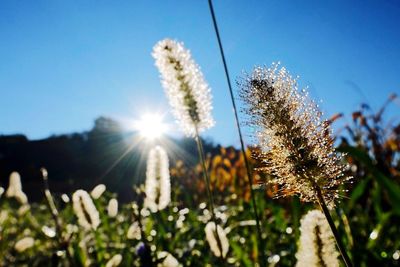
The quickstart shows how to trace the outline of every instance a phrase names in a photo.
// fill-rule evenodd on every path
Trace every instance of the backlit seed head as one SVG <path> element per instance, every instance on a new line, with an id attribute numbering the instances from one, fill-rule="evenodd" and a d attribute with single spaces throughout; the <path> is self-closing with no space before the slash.
<path id="1" fill-rule="evenodd" d="M 82 190 L 78 190 L 72 195 L 73 207 L 74 211 L 78 219 L 78 223 L 84 228 L 88 230 L 92 229 L 96 230 L 100 223 L 99 213 L 96 208 L 90 196 L 86 191 Z"/>
<path id="2" fill-rule="evenodd" d="M 161 262 L 156 266 L 161 267 L 179 267 L 180 265 L 177 259 L 171 254 L 165 251 L 160 251 L 162 252 L 158 252 L 157 255 L 158 260 L 161 260 Z"/>
<path id="3" fill-rule="evenodd" d="M 9 186 L 5 194 L 6 197 L 10 198 L 14 198 L 21 204 L 27 204 L 28 200 L 28 199 L 26 195 L 22 190 L 21 178 L 18 172 L 12 172 L 10 175 L 9 182 Z"/>
<path id="4" fill-rule="evenodd" d="M 218 224 L 216 228 L 214 222 L 208 222 L 205 228 L 206 238 L 209 244 L 211 250 L 214 254 L 215 256 L 220 257 L 222 257 L 221 256 L 225 258 L 229 250 L 229 242 L 224 229 L 219 225 Z M 221 251 L 219 246 L 218 244 L 217 233 L 221 243 L 222 251 Z"/>
<path id="5" fill-rule="evenodd" d="M 23 252 L 28 249 L 34 246 L 34 239 L 31 237 L 24 237 L 16 242 L 14 247 L 16 251 L 20 253 Z"/>
<path id="6" fill-rule="evenodd" d="M 321 120 L 322 114 L 318 107 L 309 97 L 305 90 L 299 91 L 297 87 L 297 80 L 291 76 L 285 68 L 279 68 L 279 64 L 273 64 L 271 68 L 259 67 L 255 68 L 252 74 L 246 76 L 237 84 L 241 87 L 240 96 L 244 104 L 244 110 L 247 116 L 249 126 L 254 130 L 254 138 L 260 149 L 255 155 L 263 164 L 260 170 L 265 171 L 275 177 L 274 182 L 281 186 L 278 197 L 296 194 L 304 201 L 313 202 L 317 200 L 315 187 L 319 187 L 327 204 L 332 207 L 335 199 L 339 197 L 338 186 L 350 178 L 343 177 L 345 166 L 341 164 L 342 155 L 335 153 L 329 123 Z"/>
<path id="7" fill-rule="evenodd" d="M 112 217 L 116 217 L 118 213 L 118 203 L 117 199 L 113 198 L 109 201 L 107 208 L 108 216 L 114 218 Z"/>
<path id="8" fill-rule="evenodd" d="M 326 219 L 322 212 L 318 210 L 311 210 L 301 220 L 300 232 L 301 232 L 299 248 L 296 254 L 297 262 L 295 267 L 324 266 L 333 266 L 331 267 L 339 266 L 338 258 L 339 254 L 336 249 L 335 241 L 332 232 Z"/>
<path id="9" fill-rule="evenodd" d="M 188 136 L 196 136 L 196 128 L 200 132 L 212 127 L 215 123 L 211 114 L 212 108 L 210 88 L 206 82 L 199 67 L 192 58 L 190 51 L 185 48 L 182 43 L 169 39 L 165 39 L 155 44 L 152 55 L 155 59 L 155 63 L 161 75 L 162 83 L 176 119 L 183 131 Z"/>
<path id="10" fill-rule="evenodd" d="M 120 265 L 122 261 L 122 259 L 123 259 L 121 254 L 117 254 L 115 255 L 107 262 L 105 266 L 108 267 L 116 267 Z"/>
<path id="11" fill-rule="evenodd" d="M 146 197 L 145 202 L 145 206 L 153 212 L 164 209 L 170 203 L 171 197 L 171 189 L 169 167 L 169 163 L 168 156 L 165 150 L 161 146 L 157 146 L 150 150 L 148 157 L 146 174 L 145 191 Z"/>
<path id="12" fill-rule="evenodd" d="M 97 199 L 100 198 L 101 195 L 105 192 L 106 188 L 107 187 L 103 184 L 99 184 L 95 187 L 94 187 L 90 194 L 93 199 Z"/>
<path id="13" fill-rule="evenodd" d="M 141 238 L 141 230 L 140 226 L 138 222 L 133 222 L 128 229 L 127 234 L 127 238 L 129 239 L 133 239 L 140 240 Z"/>

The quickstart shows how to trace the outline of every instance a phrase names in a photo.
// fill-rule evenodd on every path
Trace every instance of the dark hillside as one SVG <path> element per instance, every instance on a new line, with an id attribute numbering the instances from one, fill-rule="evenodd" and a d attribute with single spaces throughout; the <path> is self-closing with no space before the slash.
<path id="1" fill-rule="evenodd" d="M 21 174 L 24 190 L 32 202 L 43 198 L 40 171 L 41 166 L 47 168 L 50 176 L 50 185 L 53 192 L 66 193 L 71 192 L 79 188 L 83 188 L 89 190 L 98 183 L 105 183 L 110 191 L 119 193 L 120 199 L 128 199 L 132 191 L 132 185 L 143 180 L 145 173 L 145 164 L 149 145 L 144 142 L 133 142 L 140 137 L 134 132 L 123 132 L 117 122 L 100 116 L 95 122 L 93 129 L 87 132 L 56 136 L 36 141 L 30 141 L 23 135 L 0 136 L 0 185 L 7 188 L 9 174 L 13 171 L 17 171 Z M 168 138 L 162 141 L 172 148 L 169 156 L 172 165 L 177 158 L 184 159 L 188 165 L 195 163 L 197 158 L 195 143 L 190 139 L 177 140 Z M 208 143 L 206 147 L 207 152 L 217 151 L 218 148 Z M 132 148 L 134 143 L 138 144 Z"/>

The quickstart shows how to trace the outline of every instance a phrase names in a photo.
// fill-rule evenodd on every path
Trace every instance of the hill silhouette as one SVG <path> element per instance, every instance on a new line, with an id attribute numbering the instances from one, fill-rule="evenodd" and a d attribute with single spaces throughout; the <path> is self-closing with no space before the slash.
<path id="1" fill-rule="evenodd" d="M 99 183 L 104 183 L 111 192 L 116 192 L 122 201 L 131 199 L 133 195 L 132 186 L 141 183 L 145 177 L 145 166 L 148 150 L 154 145 L 141 141 L 138 133 L 123 131 L 118 122 L 106 117 L 101 117 L 95 120 L 94 128 L 87 132 L 54 136 L 41 140 L 29 140 L 25 135 L 16 135 L 0 136 L 0 185 L 7 188 L 9 174 L 13 171 L 18 171 L 21 175 L 24 190 L 27 194 L 30 201 L 37 201 L 43 198 L 43 185 L 39 168 L 44 167 L 48 170 L 51 190 L 55 193 L 69 193 L 80 188 L 90 190 Z M 169 154 L 171 165 L 173 165 L 176 159 L 180 159 L 190 165 L 197 163 L 197 154 L 196 145 L 193 139 L 183 138 L 178 140 L 166 137 L 162 142 Z M 205 142 L 205 150 L 213 154 L 218 151 L 220 146 L 216 146 L 209 142 Z"/>

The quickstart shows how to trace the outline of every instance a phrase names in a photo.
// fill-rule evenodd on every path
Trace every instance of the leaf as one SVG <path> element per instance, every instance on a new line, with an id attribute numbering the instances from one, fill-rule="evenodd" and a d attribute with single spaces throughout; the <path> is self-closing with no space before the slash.
<path id="1" fill-rule="evenodd" d="M 240 245 L 237 244 L 233 242 L 231 244 L 232 249 L 239 259 L 241 259 L 242 263 L 244 263 L 244 266 L 253 266 L 253 264 L 251 260 L 248 257 L 243 251 L 243 250 Z"/>
<path id="2" fill-rule="evenodd" d="M 375 247 L 382 234 L 383 233 L 381 233 L 387 223 L 390 222 L 390 218 L 392 214 L 391 212 L 386 212 L 388 213 L 385 213 L 381 216 L 379 224 L 372 230 L 375 231 L 377 236 L 377 238 L 369 238 L 369 240 L 367 244 L 367 248 L 370 250 Z"/>
<path id="3" fill-rule="evenodd" d="M 366 179 L 361 180 L 355 187 L 352 192 L 351 195 L 350 200 L 348 205 L 348 209 L 351 210 L 357 201 L 363 194 L 364 193 L 368 182 L 371 177 L 372 176 L 367 176 Z"/>
<path id="4" fill-rule="evenodd" d="M 292 199 L 291 203 L 292 205 L 292 212 L 293 220 L 292 218 L 293 224 L 293 228 L 294 226 L 296 240 L 298 240 L 300 235 L 300 230 L 299 225 L 300 227 L 301 206 L 300 201 L 298 196 L 293 196 Z"/>
<path id="5" fill-rule="evenodd" d="M 358 160 L 368 169 L 379 184 L 386 191 L 390 201 L 396 214 L 400 215 L 400 186 L 396 184 L 396 183 L 392 181 L 381 172 L 377 169 L 369 155 L 365 152 L 355 147 L 347 146 L 345 147 L 339 147 L 338 151 L 347 153 L 353 157 Z"/>

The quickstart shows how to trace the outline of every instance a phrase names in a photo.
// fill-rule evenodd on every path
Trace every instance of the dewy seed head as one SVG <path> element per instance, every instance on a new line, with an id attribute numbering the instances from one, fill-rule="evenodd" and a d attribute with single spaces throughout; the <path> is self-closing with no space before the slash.
<path id="1" fill-rule="evenodd" d="M 260 149 L 256 156 L 264 165 L 260 168 L 275 177 L 273 182 L 278 183 L 281 187 L 279 196 L 298 194 L 303 201 L 313 202 L 317 200 L 315 186 L 319 187 L 326 202 L 332 207 L 338 195 L 337 187 L 346 179 L 343 175 L 344 167 L 340 162 L 343 156 L 335 153 L 328 123 L 321 121 L 321 113 L 318 107 L 308 96 L 305 90 L 299 91 L 297 87 L 297 80 L 290 75 L 285 68 L 279 68 L 279 64 L 273 64 L 271 68 L 256 67 L 252 73 L 244 77 L 238 84 L 240 88 L 240 97 L 244 105 L 243 109 L 247 115 L 247 123 L 254 131 L 254 136 Z"/>

